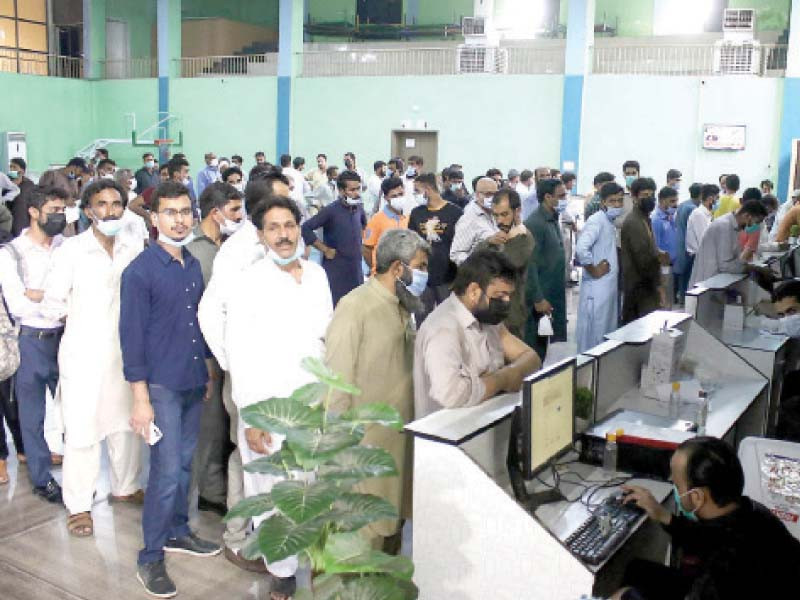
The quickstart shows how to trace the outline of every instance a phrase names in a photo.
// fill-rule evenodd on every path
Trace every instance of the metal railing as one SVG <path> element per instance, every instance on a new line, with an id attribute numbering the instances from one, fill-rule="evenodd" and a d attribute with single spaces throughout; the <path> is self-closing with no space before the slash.
<path id="1" fill-rule="evenodd" d="M 196 77 L 243 76 L 277 76 L 278 53 L 266 53 L 264 54 L 254 54 L 231 56 L 185 57 L 176 60 L 179 64 L 179 72 L 181 77 L 191 78 Z"/>
<path id="2" fill-rule="evenodd" d="M 704 44 L 692 45 L 643 45 L 595 46 L 593 50 L 593 74 L 676 75 L 695 76 L 713 75 L 715 71 L 715 44 Z M 776 44 L 760 44 L 759 63 L 751 70 L 755 74 L 769 76 L 783 76 L 786 66 L 787 46 Z"/>
<path id="3" fill-rule="evenodd" d="M 9 49 L 0 49 L 0 72 L 7 72 L 34 75 L 79 79 L 83 77 L 83 60 L 78 58 Z"/>
<path id="4" fill-rule="evenodd" d="M 564 45 L 546 47 L 508 46 L 508 74 L 563 74 L 565 69 Z"/>
<path id="5" fill-rule="evenodd" d="M 429 75 L 455 75 L 457 70 L 457 60 L 456 47 L 448 48 L 369 49 L 350 49 L 343 51 L 307 51 L 302 54 L 303 65 L 302 77 L 380 76 Z"/>
<path id="6" fill-rule="evenodd" d="M 141 58 L 134 58 L 123 60 L 107 60 L 102 62 L 102 71 L 104 79 L 125 79 L 150 78 L 158 76 L 158 67 L 156 58 L 145 57 Z"/>

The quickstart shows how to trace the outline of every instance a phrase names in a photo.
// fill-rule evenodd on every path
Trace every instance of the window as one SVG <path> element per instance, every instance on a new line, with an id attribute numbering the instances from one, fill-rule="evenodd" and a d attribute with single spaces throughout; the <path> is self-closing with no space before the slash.
<path id="1" fill-rule="evenodd" d="M 48 68 L 47 0 L 0 0 L 0 71 L 47 75 Z"/>

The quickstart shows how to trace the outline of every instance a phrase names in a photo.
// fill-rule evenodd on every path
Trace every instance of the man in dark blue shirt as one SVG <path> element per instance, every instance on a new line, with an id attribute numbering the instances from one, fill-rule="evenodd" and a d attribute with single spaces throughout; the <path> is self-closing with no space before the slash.
<path id="1" fill-rule="evenodd" d="M 188 189 L 180 183 L 171 181 L 160 184 L 153 193 L 151 201 L 152 222 L 158 231 L 158 240 L 141 253 L 123 272 L 121 285 L 120 332 L 124 374 L 133 389 L 134 401 L 130 426 L 151 444 L 149 484 L 146 491 L 142 519 L 145 548 L 139 552 L 137 577 L 150 594 L 160 597 L 172 597 L 177 591 L 164 566 L 164 551 L 203 556 L 219 554 L 220 547 L 193 534 L 188 527 L 188 496 L 192 459 L 197 439 L 203 400 L 207 395 L 208 372 L 206 362 L 209 355 L 197 321 L 197 307 L 204 289 L 200 263 L 183 247 L 192 240 L 193 211 Z"/>
<path id="2" fill-rule="evenodd" d="M 302 224 L 302 235 L 306 245 L 312 245 L 320 251 L 324 257 L 322 265 L 327 274 L 334 305 L 338 303 L 339 299 L 364 282 L 362 267 L 362 232 L 366 225 L 366 220 L 361 197 L 361 178 L 355 171 L 343 171 L 337 179 L 339 198 Z M 323 240 L 319 239 L 314 231 L 321 227 L 323 231 Z"/>

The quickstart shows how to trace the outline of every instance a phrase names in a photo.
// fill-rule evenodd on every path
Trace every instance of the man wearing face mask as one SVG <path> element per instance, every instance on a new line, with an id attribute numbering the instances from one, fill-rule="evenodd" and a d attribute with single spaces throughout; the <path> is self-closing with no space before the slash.
<path id="1" fill-rule="evenodd" d="M 155 158 L 153 153 L 147 152 L 142 155 L 143 166 L 135 173 L 136 185 L 135 190 L 140 196 L 145 189 L 158 185 L 159 181 L 159 174 L 155 162 Z"/>
<path id="2" fill-rule="evenodd" d="M 109 179 L 113 179 L 117 169 L 116 162 L 109 158 L 105 158 L 100 160 L 97 164 L 96 171 L 97 174 L 96 179 L 100 179 L 104 178 Z"/>
<path id="3" fill-rule="evenodd" d="M 420 297 L 426 287 L 428 262 L 431 252 L 431 246 L 414 232 L 403 229 L 394 229 L 385 233 L 380 239 L 376 253 L 376 272 L 366 284 L 355 289 L 342 299 L 337 306 L 326 335 L 326 364 L 363 392 L 358 396 L 335 392 L 331 405 L 339 413 L 379 400 L 396 409 L 405 423 L 414 421 L 413 361 L 415 332 L 411 315 L 422 310 Z M 357 492 L 376 495 L 392 503 L 398 511 L 401 521 L 411 516 L 411 442 L 405 434 L 378 425 L 367 426 L 363 444 L 382 448 L 391 453 L 398 467 L 398 477 L 372 479 L 357 485 Z M 396 555 L 400 548 L 400 521 L 385 520 L 368 525 L 362 533 L 372 540 L 375 548 Z"/>
<path id="4" fill-rule="evenodd" d="M 296 388 L 314 381 L 314 377 L 300 366 L 305 357 L 324 358 L 323 340 L 333 312 L 332 300 L 324 270 L 314 263 L 303 259 L 304 248 L 300 235 L 300 210 L 289 197 L 270 196 L 258 203 L 250 216 L 266 253 L 263 257 L 234 275 L 222 292 L 227 314 L 222 330 L 205 328 L 205 319 L 200 320 L 212 348 L 222 347 L 233 385 L 232 398 L 237 410 L 269 398 L 289 396 Z M 280 450 L 284 435 L 255 428 L 238 418 L 238 445 L 243 464 Z M 273 577 L 271 594 L 292 597 L 298 561 L 296 556 L 265 565 Z M 244 472 L 244 496 L 249 497 L 269 492 L 283 477 Z M 253 523 L 257 527 L 264 517 L 258 517 Z"/>
<path id="5" fill-rule="evenodd" d="M 506 234 L 507 238 L 504 242 L 485 242 L 478 247 L 487 246 L 499 250 L 516 269 L 517 277 L 515 288 L 511 296 L 509 317 L 503 322 L 511 334 L 521 339 L 524 335 L 526 321 L 528 316 L 528 312 L 525 301 L 525 285 L 528 267 L 534 247 L 534 239 L 530 232 L 521 221 L 521 199 L 515 190 L 507 188 L 502 188 L 493 196 L 493 217 L 500 231 Z"/>
<path id="6" fill-rule="evenodd" d="M 628 194 L 632 194 L 632 183 L 640 177 L 640 165 L 638 161 L 634 160 L 628 160 L 623 163 L 623 175 L 625 182 L 626 191 Z"/>
<path id="7" fill-rule="evenodd" d="M 656 246 L 661 251 L 669 254 L 669 265 L 673 268 L 678 255 L 677 240 L 678 236 L 676 218 L 678 199 L 678 192 L 672 187 L 663 187 L 658 193 L 658 203 L 655 209 L 651 214 L 651 223 Z M 675 293 L 678 289 L 677 276 L 674 271 L 670 274 L 672 278 L 670 285 L 672 297 L 665 297 L 664 307 L 676 302 Z"/>
<path id="8" fill-rule="evenodd" d="M 215 153 L 209 152 L 204 155 L 204 158 L 206 166 L 201 170 L 198 173 L 196 181 L 196 196 L 199 198 L 205 188 L 212 183 L 221 180 L 221 176 L 219 166 L 219 162 Z"/>
<path id="9" fill-rule="evenodd" d="M 84 537 L 93 535 L 92 504 L 101 465 L 101 441 L 106 440 L 111 477 L 111 501 L 142 504 L 145 495 L 139 486 L 141 440 L 131 429 L 129 422 L 132 405 L 132 392 L 123 375 L 119 336 L 120 274 L 143 249 L 142 241 L 119 235 L 123 228 L 122 215 L 126 201 L 124 189 L 110 179 L 99 179 L 83 191 L 81 205 L 91 225 L 87 231 L 66 240 L 54 253 L 41 307 L 42 314 L 54 320 L 67 320 L 58 355 L 59 381 L 65 430 L 65 447 L 63 469 L 63 495 L 68 514 L 67 529 L 72 536 Z M 96 360 L 86 360 L 87 355 L 93 355 Z"/>
<path id="10" fill-rule="evenodd" d="M 192 466 L 191 498 L 196 490 L 199 494 L 198 503 L 200 510 L 210 510 L 224 516 L 226 509 L 225 450 L 229 425 L 222 398 L 223 375 L 217 360 L 211 359 L 209 373 L 212 388 L 209 399 L 204 403 L 200 424 L 197 446 Z M 242 195 L 230 185 L 222 182 L 215 182 L 206 187 L 199 199 L 202 220 L 194 230 L 194 240 L 185 247 L 199 262 L 202 270 L 204 283 L 207 287 L 211 277 L 214 260 L 223 242 L 241 228 L 244 223 L 244 215 L 242 207 Z"/>
<path id="11" fill-rule="evenodd" d="M 674 515 L 657 502 L 647 489 L 636 486 L 624 486 L 624 502 L 637 504 L 670 535 L 673 546 L 679 549 L 681 558 L 678 569 L 647 561 L 635 560 L 629 565 L 624 578 L 625 587 L 611 598 L 626 600 L 768 598 L 782 598 L 795 586 L 796 570 L 800 560 L 800 542 L 792 536 L 781 521 L 764 506 L 744 495 L 744 472 L 734 450 L 727 442 L 711 437 L 697 437 L 683 442 L 674 453 L 670 462 L 674 499 L 678 515 Z"/>
<path id="12" fill-rule="evenodd" d="M 686 238 L 687 260 L 686 266 L 687 272 L 687 289 L 691 279 L 695 258 L 700 246 L 701 241 L 713 219 L 713 212 L 716 208 L 719 200 L 719 187 L 713 184 L 706 184 L 701 187 L 700 196 L 700 204 L 697 209 L 691 212 L 687 224 Z"/>
<path id="13" fill-rule="evenodd" d="M 495 241 L 503 244 L 507 238 L 507 234 L 499 230 L 492 216 L 493 197 L 498 191 L 497 183 L 493 179 L 481 176 L 475 184 L 475 199 L 466 206 L 463 215 L 456 224 L 454 237 L 450 250 L 450 259 L 458 266 L 469 257 L 479 244 L 485 241 Z"/>
<path id="14" fill-rule="evenodd" d="M 78 157 L 73 157 L 64 168 L 45 171 L 40 177 L 38 184 L 45 187 L 57 187 L 63 190 L 67 195 L 66 199 L 65 212 L 67 225 L 63 232 L 64 237 L 69 237 L 77 233 L 77 223 L 80 217 L 80 209 L 78 204 L 82 187 L 89 176 L 88 168 L 85 159 Z"/>
<path id="15" fill-rule="evenodd" d="M 385 232 L 394 229 L 404 229 L 408 227 L 409 217 L 403 215 L 399 204 L 403 201 L 404 189 L 402 179 L 395 177 L 382 180 L 380 187 L 380 192 L 385 202 L 383 209 L 370 218 L 363 235 L 363 244 L 362 251 L 364 259 L 374 276 L 376 267 L 376 254 L 378 243 Z"/>
<path id="16" fill-rule="evenodd" d="M 659 250 L 655 243 L 650 216 L 655 207 L 656 201 L 655 197 L 656 187 L 655 182 L 650 178 L 638 178 L 630 186 L 633 208 L 623 222 L 621 233 L 621 255 L 623 294 L 622 323 L 626 324 L 658 309 L 662 303 L 660 291 L 660 268 L 669 264 L 670 259 L 668 254 Z"/>
<path id="17" fill-rule="evenodd" d="M 18 236 L 22 230 L 28 227 L 30 222 L 30 218 L 27 208 L 27 199 L 35 185 L 26 175 L 27 164 L 24 159 L 17 157 L 10 160 L 8 175 L 9 179 L 19 188 L 20 192 L 9 207 L 13 215 L 13 223 L 11 232 L 14 237 Z"/>
<path id="18" fill-rule="evenodd" d="M 187 187 L 174 182 L 159 184 L 153 195 L 151 204 L 152 222 L 158 230 L 158 239 L 135 258 L 122 273 L 119 326 L 124 375 L 134 393 L 130 422 L 132 429 L 150 444 L 150 471 L 142 515 L 144 548 L 139 552 L 137 578 L 149 594 L 161 597 L 173 597 L 177 591 L 166 570 L 164 559 L 165 551 L 201 556 L 214 556 L 222 550 L 218 545 L 200 538 L 189 529 L 189 490 L 192 459 L 196 445 L 203 402 L 210 394 L 207 360 L 210 356 L 197 321 L 197 307 L 204 290 L 201 266 L 185 246 L 192 241 L 193 212 Z M 163 435 L 155 440 L 156 429 Z"/>
<path id="19" fill-rule="evenodd" d="M 675 169 L 668 169 L 666 176 L 666 186 L 673 189 L 679 193 L 681 189 L 682 174 L 679 170 Z"/>
<path id="20" fill-rule="evenodd" d="M 456 266 L 450 259 L 450 252 L 456 225 L 463 213 L 459 207 L 444 200 L 444 196 L 439 193 L 434 173 L 422 173 L 415 181 L 415 190 L 426 200 L 426 204 L 412 210 L 408 225 L 409 229 L 416 232 L 429 243 L 432 249 L 428 269 L 429 276 L 426 288 L 421 298 L 425 306 L 424 313 L 417 315 L 419 326 L 423 318 L 450 295 L 449 287 L 456 274 Z"/>
<path id="21" fill-rule="evenodd" d="M 244 192 L 243 174 L 240 168 L 236 166 L 232 166 L 222 172 L 222 181 L 233 186 L 238 192 L 243 194 Z"/>
<path id="22" fill-rule="evenodd" d="M 524 223 L 534 237 L 535 249 L 528 268 L 526 290 L 526 305 L 532 309 L 526 324 L 525 340 L 537 353 L 543 362 L 545 359 L 549 341 L 565 341 L 567 336 L 566 295 L 566 262 L 564 246 L 559 219 L 559 209 L 563 211 L 567 198 L 566 190 L 560 179 L 545 179 L 538 182 L 537 191 L 539 206 Z M 539 321 L 546 316 L 552 320 L 552 336 L 539 335 Z"/>
<path id="23" fill-rule="evenodd" d="M 442 171 L 444 190 L 441 196 L 444 200 L 454 205 L 463 210 L 469 201 L 469 197 L 463 183 L 464 176 L 462 171 L 448 168 Z"/>
<path id="24" fill-rule="evenodd" d="M 604 341 L 605 335 L 618 327 L 618 287 L 619 265 L 614 222 L 623 214 L 623 188 L 614 182 L 607 182 L 600 188 L 601 210 L 593 214 L 586 222 L 578 238 L 576 246 L 576 257 L 585 270 L 580 286 L 576 333 L 578 353 L 582 353 Z"/>
<path id="25" fill-rule="evenodd" d="M 387 167 L 384 161 L 379 160 L 374 162 L 373 167 L 373 174 L 369 176 L 367 183 L 367 193 L 368 200 L 365 204 L 365 212 L 370 215 L 374 212 L 378 210 L 382 198 L 381 191 L 381 183 L 386 179 Z"/>
<path id="26" fill-rule="evenodd" d="M 541 362 L 536 353 L 503 325 L 510 311 L 510 299 L 515 286 L 516 270 L 503 254 L 495 250 L 483 249 L 475 252 L 460 265 L 452 287 L 452 294 L 430 314 L 420 328 L 415 342 L 414 379 L 415 418 L 419 419 L 441 409 L 477 405 L 503 392 L 518 392 L 523 379 L 541 367 Z"/>
<path id="27" fill-rule="evenodd" d="M 534 213 L 539 208 L 539 199 L 537 194 L 538 182 L 551 178 L 551 172 L 549 168 L 545 167 L 537 167 L 534 171 L 533 184 L 533 188 L 526 198 L 523 198 L 522 211 L 522 217 L 523 221 L 526 221 L 530 215 Z"/>
<path id="28" fill-rule="evenodd" d="M 772 276 L 768 267 L 758 267 L 742 261 L 742 251 L 739 241 L 739 234 L 747 228 L 757 228 L 767 216 L 766 208 L 757 200 L 748 200 L 737 211 L 728 213 L 719 218 L 714 219 L 704 234 L 697 251 L 689 284 L 690 287 L 720 273 L 739 273 L 758 272 L 767 277 Z"/>
<path id="29" fill-rule="evenodd" d="M 356 155 L 352 152 L 346 152 L 343 157 L 345 168 L 345 170 L 349 170 L 358 174 L 361 185 L 361 192 L 366 191 L 367 187 L 366 180 L 366 176 L 362 169 L 356 164 Z"/>
<path id="30" fill-rule="evenodd" d="M 302 223 L 302 233 L 305 244 L 317 248 L 323 255 L 323 267 L 327 273 L 334 305 L 345 295 L 364 281 L 362 270 L 362 233 L 366 225 L 366 216 L 363 209 L 361 197 L 361 180 L 358 174 L 352 171 L 344 171 L 339 176 L 337 182 L 339 197 L 337 201 L 323 208 L 319 213 Z M 323 232 L 323 240 L 319 239 L 314 231 L 321 228 Z"/>
<path id="31" fill-rule="evenodd" d="M 45 315 L 40 304 L 44 294 L 44 282 L 52 264 L 52 254 L 63 241 L 62 233 L 66 225 L 64 210 L 67 194 L 62 188 L 37 186 L 28 197 L 28 209 L 31 221 L 30 226 L 0 252 L 0 286 L 10 314 L 20 326 L 19 337 L 20 365 L 14 379 L 15 393 L 29 474 L 34 494 L 52 503 L 62 503 L 61 488 L 50 472 L 51 454 L 43 434 L 46 402 L 46 388 L 54 395 L 59 376 L 57 356 L 63 330 L 63 321 Z"/>

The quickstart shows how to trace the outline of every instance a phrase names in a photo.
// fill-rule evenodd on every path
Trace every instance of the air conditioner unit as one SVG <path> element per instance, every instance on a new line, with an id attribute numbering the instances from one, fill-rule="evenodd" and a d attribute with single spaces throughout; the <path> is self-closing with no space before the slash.
<path id="1" fill-rule="evenodd" d="M 754 39 L 755 33 L 755 24 L 756 14 L 754 9 L 724 9 L 722 28 L 723 32 L 723 39 L 731 41 L 745 41 Z"/>
<path id="2" fill-rule="evenodd" d="M 494 46 L 484 46 L 460 45 L 457 49 L 457 63 L 456 67 L 459 74 L 480 73 L 506 73 L 508 66 L 508 54 L 507 49 Z"/>
<path id="3" fill-rule="evenodd" d="M 757 41 L 739 42 L 733 42 L 726 40 L 715 43 L 714 64 L 714 73 L 719 74 L 760 74 L 761 66 L 761 50 L 760 45 Z"/>
<path id="4" fill-rule="evenodd" d="M 486 31 L 486 23 L 484 17 L 462 17 L 462 33 L 465 37 L 473 35 L 485 35 Z"/>

